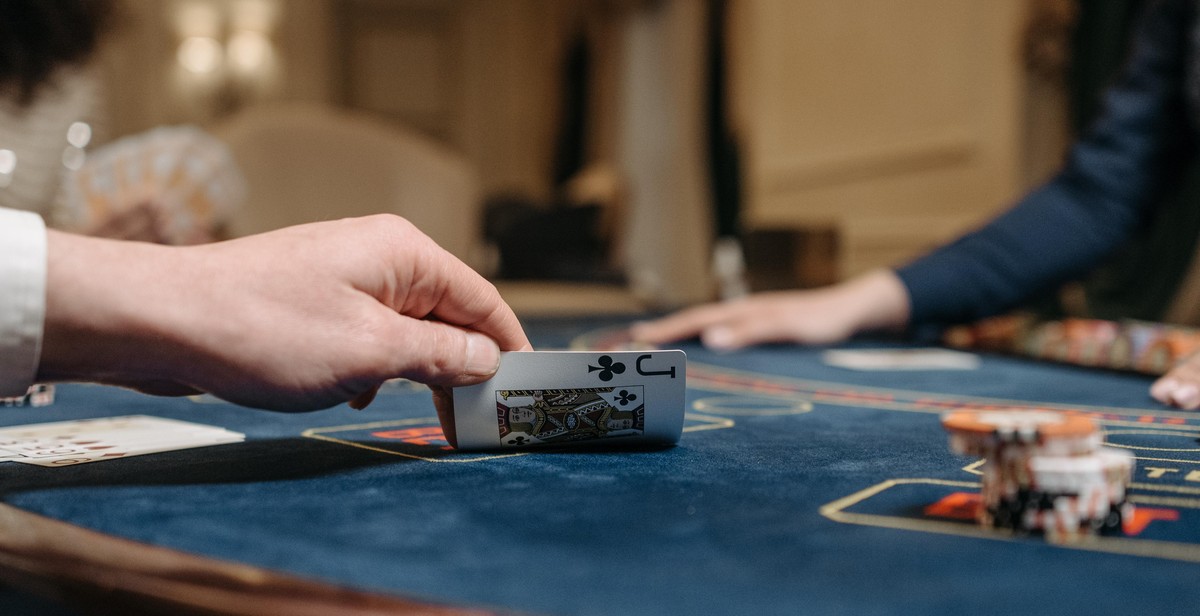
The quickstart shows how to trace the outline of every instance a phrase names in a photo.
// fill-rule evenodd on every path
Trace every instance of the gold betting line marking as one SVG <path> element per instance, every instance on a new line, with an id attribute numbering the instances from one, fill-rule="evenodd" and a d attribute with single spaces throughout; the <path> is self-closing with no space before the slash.
<path id="1" fill-rule="evenodd" d="M 356 448 L 434 463 L 469 463 L 528 455 L 527 451 L 504 454 L 482 455 L 469 458 L 438 458 L 406 453 L 329 436 L 324 433 L 329 432 L 342 432 L 356 430 L 371 430 L 380 428 L 395 427 L 408 425 L 437 423 L 437 417 L 427 417 L 423 418 L 415 418 L 320 428 L 310 428 L 301 433 L 301 436 L 345 445 Z"/>
<path id="2" fill-rule="evenodd" d="M 961 523 L 926 520 L 871 514 L 852 513 L 844 510 L 897 485 L 919 484 L 971 488 L 981 488 L 981 483 L 931 479 L 906 478 L 902 479 L 890 479 L 829 503 L 819 508 L 819 514 L 834 522 L 841 523 L 984 539 L 996 541 L 1017 541 L 1017 537 Z M 1092 537 L 1080 543 L 1046 544 L 1068 549 L 1200 563 L 1200 547 L 1193 544 L 1153 540 L 1100 537 Z M 1138 497 L 1152 499 L 1159 497 Z"/>
<path id="3" fill-rule="evenodd" d="M 1141 490 L 1150 490 L 1162 492 L 1169 492 L 1179 494 L 1187 494 L 1200 496 L 1200 488 L 1184 486 L 1151 484 L 1134 482 L 1129 485 L 1130 488 L 1135 488 Z"/>
<path id="4" fill-rule="evenodd" d="M 735 425 L 735 421 L 732 419 L 707 415 L 699 413 L 692 412 L 690 413 L 685 413 L 685 420 L 689 418 L 709 423 L 684 427 L 682 431 L 686 433 L 693 432 L 730 428 Z"/>
<path id="5" fill-rule="evenodd" d="M 1167 458 L 1163 458 L 1143 456 L 1135 456 L 1135 459 L 1140 460 L 1158 462 L 1168 462 L 1182 464 L 1200 464 L 1200 461 L 1194 460 L 1188 460 Z"/>
<path id="6" fill-rule="evenodd" d="M 1200 509 L 1200 499 L 1192 499 L 1172 497 L 1167 497 L 1144 495 L 1130 495 L 1129 500 L 1139 504 L 1156 505 L 1194 509 Z"/>
<path id="7" fill-rule="evenodd" d="M 1106 435 L 1150 435 L 1157 436 L 1161 435 L 1172 436 L 1177 436 L 1195 439 L 1198 435 L 1186 432 L 1170 430 L 1151 430 L 1141 429 L 1139 430 L 1118 430 L 1116 431 L 1106 430 Z M 1106 445 L 1125 449 L 1168 452 L 1195 452 L 1200 453 L 1200 446 L 1196 446 L 1188 448 L 1176 448 L 1156 447 L 1137 445 L 1133 445 L 1111 442 L 1106 440 Z"/>
<path id="8" fill-rule="evenodd" d="M 719 396 L 696 399 L 693 403 L 693 408 L 717 415 L 724 414 L 739 416 L 775 416 L 798 415 L 810 412 L 814 409 L 812 403 L 805 399 L 799 397 L 781 400 L 784 404 L 777 408 L 766 408 L 762 409 L 747 405 L 742 407 L 737 406 L 738 402 L 744 405 L 755 403 L 755 396 Z M 724 409 L 721 405 L 727 403 L 731 405 Z M 777 399 L 770 399 L 766 402 L 775 402 Z"/>

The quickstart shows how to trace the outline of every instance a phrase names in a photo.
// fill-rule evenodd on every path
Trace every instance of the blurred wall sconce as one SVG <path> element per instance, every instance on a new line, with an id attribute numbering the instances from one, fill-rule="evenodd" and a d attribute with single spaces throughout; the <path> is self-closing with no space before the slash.
<path id="1" fill-rule="evenodd" d="M 12 181 L 14 172 L 16 167 L 17 159 L 15 152 L 9 149 L 0 149 L 0 188 L 4 188 L 10 185 Z"/>
<path id="2" fill-rule="evenodd" d="M 171 19 L 177 40 L 176 55 L 176 86 L 183 100 L 202 106 L 206 115 L 224 116 L 269 93 L 276 85 L 280 71 L 278 53 L 273 39 L 283 5 L 279 0 L 179 0 L 171 6 Z"/>
<path id="3" fill-rule="evenodd" d="M 216 38 L 201 36 L 190 36 L 180 42 L 177 54 L 177 60 L 182 67 L 189 72 L 198 75 L 213 74 L 220 68 L 223 61 L 224 48 Z"/>

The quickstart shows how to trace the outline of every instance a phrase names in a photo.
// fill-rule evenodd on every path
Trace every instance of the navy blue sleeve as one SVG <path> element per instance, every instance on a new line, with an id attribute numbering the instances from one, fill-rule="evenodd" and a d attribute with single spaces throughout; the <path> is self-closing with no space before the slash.
<path id="1" fill-rule="evenodd" d="M 1106 94 L 1102 116 L 1073 147 L 1066 165 L 1057 176 L 989 224 L 897 270 L 910 294 L 912 325 L 943 324 L 970 321 L 1011 309 L 1030 296 L 1076 278 L 1095 266 L 1129 238 L 1166 186 L 1177 179 L 1184 162 L 1192 155 L 1192 124 L 1187 116 L 1184 87 L 1192 24 L 1190 2 L 1166 0 L 1156 3 L 1143 18 L 1128 65 L 1119 81 Z"/>

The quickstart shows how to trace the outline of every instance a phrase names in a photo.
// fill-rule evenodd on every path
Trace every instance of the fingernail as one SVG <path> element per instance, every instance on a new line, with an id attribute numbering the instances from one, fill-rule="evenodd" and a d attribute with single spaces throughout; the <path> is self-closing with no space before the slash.
<path id="1" fill-rule="evenodd" d="M 498 346 L 492 339 L 482 334 L 471 332 L 467 332 L 467 356 L 465 366 L 466 373 L 470 375 L 482 375 L 486 376 L 494 374 L 499 367 L 500 353 Z"/>
<path id="2" fill-rule="evenodd" d="M 1175 390 L 1173 397 L 1177 404 L 1184 408 L 1193 408 L 1200 404 L 1200 390 L 1195 385 L 1189 384 L 1181 386 Z"/>
<path id="3" fill-rule="evenodd" d="M 351 409 L 360 411 L 365 409 L 375 398 L 379 390 L 379 386 L 375 386 L 369 390 L 360 394 L 348 402 L 348 405 Z"/>
<path id="4" fill-rule="evenodd" d="M 733 344 L 733 333 L 729 328 L 721 326 L 716 326 L 705 330 L 702 334 L 702 341 L 705 346 L 717 349 L 725 349 L 730 348 Z"/>

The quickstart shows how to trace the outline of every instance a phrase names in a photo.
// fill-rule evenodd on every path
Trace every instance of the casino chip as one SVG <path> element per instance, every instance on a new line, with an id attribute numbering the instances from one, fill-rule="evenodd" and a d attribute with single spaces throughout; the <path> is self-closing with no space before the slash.
<path id="1" fill-rule="evenodd" d="M 1098 533 L 1120 533 L 1124 521 L 1132 518 L 1133 506 L 1127 501 L 1127 489 L 1133 477 L 1134 457 L 1127 451 L 1103 446 L 1102 434 L 1091 419 L 1082 415 L 1030 410 L 953 411 L 942 417 L 942 424 L 949 434 L 951 449 L 956 453 L 984 458 L 982 500 L 977 516 L 979 523 L 986 528 L 1006 528 L 1021 532 L 1041 531 L 1052 542 L 1071 542 Z"/>
<path id="2" fill-rule="evenodd" d="M 989 318 L 973 324 L 949 328 L 943 336 L 943 342 L 953 348 L 1004 352 L 1052 361 L 1161 375 L 1182 359 L 1200 350 L 1200 329 L 1167 324 L 1133 320 L 1114 321 L 1079 318 L 1043 321 L 1030 314 L 1018 313 Z"/>
<path id="3" fill-rule="evenodd" d="M 12 397 L 0 397 L 0 407 L 41 407 L 48 406 L 54 402 L 55 396 L 55 390 L 53 385 L 43 384 L 35 384 L 30 386 L 24 395 Z"/>

